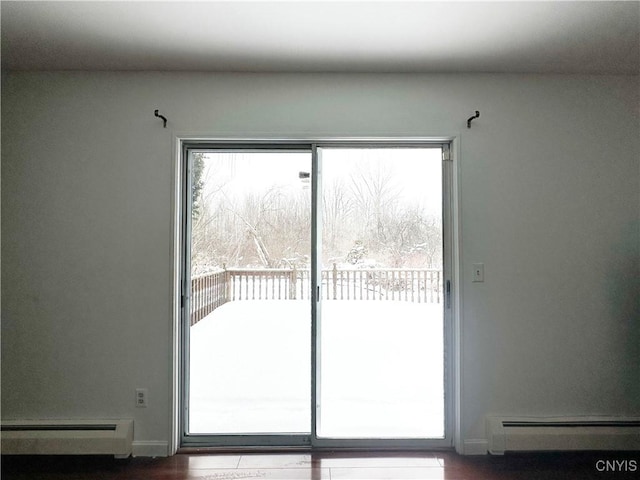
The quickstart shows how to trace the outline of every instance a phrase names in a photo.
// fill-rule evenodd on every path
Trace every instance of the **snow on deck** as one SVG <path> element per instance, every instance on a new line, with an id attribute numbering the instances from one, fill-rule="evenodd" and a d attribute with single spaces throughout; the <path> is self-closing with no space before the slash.
<path id="1" fill-rule="evenodd" d="M 402 438 L 442 438 L 444 433 L 443 350 L 442 305 L 384 301 L 325 301 L 322 305 L 320 379 L 320 425 L 318 431 L 321 437 Z M 189 433 L 233 434 L 242 433 L 308 433 L 310 428 L 310 354 L 311 335 L 310 305 L 308 301 L 230 301 L 191 328 L 190 363 Z"/>

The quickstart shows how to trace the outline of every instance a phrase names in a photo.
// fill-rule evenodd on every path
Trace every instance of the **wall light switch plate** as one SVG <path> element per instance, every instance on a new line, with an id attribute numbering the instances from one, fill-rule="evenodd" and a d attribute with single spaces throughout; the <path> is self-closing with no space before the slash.
<path id="1" fill-rule="evenodd" d="M 484 282 L 484 264 L 482 263 L 474 263 L 473 266 L 473 282 Z"/>

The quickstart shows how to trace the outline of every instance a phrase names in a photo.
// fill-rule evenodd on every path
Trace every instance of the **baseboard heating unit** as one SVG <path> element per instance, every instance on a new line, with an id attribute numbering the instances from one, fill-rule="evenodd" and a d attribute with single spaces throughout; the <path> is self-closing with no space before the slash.
<path id="1" fill-rule="evenodd" d="M 486 423 L 488 446 L 489 453 L 501 455 L 508 451 L 564 451 L 587 450 L 640 450 L 640 417 L 634 417 L 515 417 L 487 416 Z"/>
<path id="2" fill-rule="evenodd" d="M 1 454 L 24 455 L 113 455 L 120 459 L 130 456 L 132 452 L 133 436 L 133 420 L 47 420 L 29 421 L 25 420 L 15 421 L 3 420 L 1 427 Z"/>

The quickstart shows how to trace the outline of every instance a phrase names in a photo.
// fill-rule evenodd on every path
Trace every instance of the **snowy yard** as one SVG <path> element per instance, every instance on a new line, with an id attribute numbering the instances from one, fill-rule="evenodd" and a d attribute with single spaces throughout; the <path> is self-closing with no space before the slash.
<path id="1" fill-rule="evenodd" d="M 402 438 L 442 438 L 444 431 L 442 305 L 393 301 L 325 301 L 322 305 L 321 339 L 319 435 L 323 437 Z M 190 433 L 230 434 L 245 433 L 308 433 L 310 429 L 310 325 L 310 306 L 308 301 L 229 301 L 191 328 L 189 426 Z"/>

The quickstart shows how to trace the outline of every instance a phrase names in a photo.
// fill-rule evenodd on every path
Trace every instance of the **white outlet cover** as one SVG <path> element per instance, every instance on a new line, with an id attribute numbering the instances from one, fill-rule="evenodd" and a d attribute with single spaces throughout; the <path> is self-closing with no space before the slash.
<path id="1" fill-rule="evenodd" d="M 146 408 L 148 405 L 148 390 L 146 389 L 136 389 L 136 407 L 141 408 Z"/>

